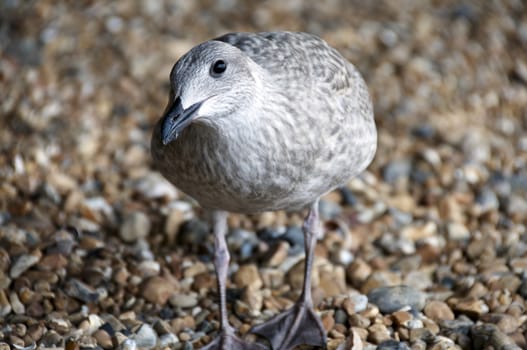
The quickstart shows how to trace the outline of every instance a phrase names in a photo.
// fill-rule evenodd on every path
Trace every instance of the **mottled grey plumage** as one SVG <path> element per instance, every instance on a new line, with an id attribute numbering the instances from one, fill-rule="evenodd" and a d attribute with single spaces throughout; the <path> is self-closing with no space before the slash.
<path id="1" fill-rule="evenodd" d="M 342 184 L 365 169 L 373 158 L 376 148 L 376 133 L 371 102 L 365 83 L 355 68 L 324 41 L 314 35 L 303 33 L 278 32 L 274 33 L 232 33 L 198 45 L 182 57 L 171 72 L 171 94 L 165 117 L 156 125 L 152 140 L 152 154 L 157 168 L 177 187 L 194 198 L 206 209 L 247 213 L 286 209 L 298 209 L 311 205 L 314 219 L 308 221 L 317 226 L 318 198 Z M 227 64 L 224 72 L 216 74 L 213 68 L 218 60 Z M 310 239 L 315 228 L 307 226 L 306 234 Z M 306 253 L 313 255 L 306 245 Z M 280 343 L 272 341 L 274 347 Z"/>

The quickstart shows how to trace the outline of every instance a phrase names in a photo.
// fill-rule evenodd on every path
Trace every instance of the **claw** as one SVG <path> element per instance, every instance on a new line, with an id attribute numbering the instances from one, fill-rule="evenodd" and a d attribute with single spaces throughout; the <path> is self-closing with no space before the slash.
<path id="1" fill-rule="evenodd" d="M 290 309 L 282 313 L 275 316 L 266 322 L 260 325 L 254 326 L 250 331 L 268 339 L 272 346 L 273 350 L 289 350 L 294 348 L 299 345 L 308 345 L 326 348 L 326 333 L 319 318 L 315 313 L 312 308 L 307 307 L 305 304 L 297 303 Z"/>

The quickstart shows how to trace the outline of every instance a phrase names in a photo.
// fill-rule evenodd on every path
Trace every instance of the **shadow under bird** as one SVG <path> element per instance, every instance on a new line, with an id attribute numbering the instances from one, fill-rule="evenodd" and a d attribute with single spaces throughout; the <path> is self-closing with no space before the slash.
<path id="1" fill-rule="evenodd" d="M 321 229 L 317 205 L 321 196 L 342 185 L 369 166 L 376 152 L 377 136 L 371 101 L 366 86 L 357 69 L 319 37 L 307 33 L 269 32 L 264 33 L 231 33 L 198 45 L 181 57 L 170 73 L 171 89 L 167 108 L 154 129 L 151 148 L 155 164 L 169 181 L 199 202 L 201 206 L 212 212 L 215 241 L 215 265 L 220 302 L 220 335 L 203 349 L 264 349 L 263 345 L 246 341 L 238 337 L 228 321 L 226 301 L 226 281 L 230 256 L 226 244 L 227 212 L 256 213 L 265 211 L 309 209 L 303 228 L 305 236 L 305 269 L 302 293 L 292 308 L 255 327 L 251 331 L 267 339 L 274 350 L 289 350 L 301 344 L 326 347 L 326 335 L 320 320 L 313 310 L 310 281 L 315 245 Z"/>

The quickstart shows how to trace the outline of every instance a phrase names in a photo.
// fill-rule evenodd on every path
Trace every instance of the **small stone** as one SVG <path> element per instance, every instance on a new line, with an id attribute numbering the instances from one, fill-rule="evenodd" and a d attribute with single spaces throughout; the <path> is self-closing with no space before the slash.
<path id="1" fill-rule="evenodd" d="M 172 184 L 171 184 L 158 172 L 153 171 L 148 173 L 143 177 L 138 180 L 134 185 L 135 190 L 139 193 L 146 198 L 154 199 L 157 198 L 166 198 L 170 200 L 177 198 L 177 191 Z"/>
<path id="2" fill-rule="evenodd" d="M 148 216 L 142 212 L 136 211 L 138 212 L 132 212 L 127 214 L 124 219 L 119 232 L 122 239 L 126 242 L 131 243 L 136 241 L 147 237 L 150 230 L 151 225 L 150 220 Z"/>
<path id="3" fill-rule="evenodd" d="M 121 349 L 124 342 L 128 340 L 128 337 L 127 337 L 123 334 L 120 332 L 116 332 L 112 337 L 112 343 L 114 348 L 117 348 Z M 134 343 L 135 345 L 135 340 Z"/>
<path id="4" fill-rule="evenodd" d="M 339 295 L 343 294 L 346 290 L 345 277 L 345 272 L 344 267 L 327 264 L 326 265 L 320 266 L 318 276 L 319 274 L 319 279 L 318 286 L 323 292 L 325 297 L 330 297 Z"/>
<path id="5" fill-rule="evenodd" d="M 394 312 L 406 306 L 410 306 L 413 310 L 420 310 L 424 307 L 426 298 L 425 294 L 408 286 L 400 285 L 399 286 L 375 288 L 368 293 L 368 298 L 369 302 L 378 306 L 381 312 L 386 314 Z"/>
<path id="6" fill-rule="evenodd" d="M 41 339 L 44 333 L 45 329 L 42 325 L 38 324 L 34 324 L 34 325 L 29 326 L 27 330 L 27 333 L 34 342 L 39 342 Z"/>
<path id="7" fill-rule="evenodd" d="M 452 222 L 447 225 L 448 238 L 451 240 L 456 241 L 464 241 L 469 239 L 470 237 L 470 232 L 466 226 L 460 223 L 454 222 Z"/>
<path id="8" fill-rule="evenodd" d="M 368 301 L 368 297 L 362 294 L 352 294 L 352 295 L 345 298 L 342 303 L 342 307 L 346 312 L 349 317 L 353 314 L 361 312 L 366 309 Z"/>
<path id="9" fill-rule="evenodd" d="M 411 350 L 411 349 L 406 343 L 397 341 L 395 340 L 390 339 L 385 341 L 384 341 L 377 346 L 377 350 Z"/>
<path id="10" fill-rule="evenodd" d="M 41 340 L 41 344 L 44 346 L 49 347 L 58 346 L 61 342 L 63 338 L 63 337 L 53 330 L 48 330 L 43 336 Z"/>
<path id="11" fill-rule="evenodd" d="M 142 296 L 148 301 L 157 305 L 164 305 L 168 300 L 173 293 L 178 290 L 177 282 L 174 280 L 159 276 L 153 276 L 144 283 L 142 287 Z"/>
<path id="12" fill-rule="evenodd" d="M 454 320 L 454 314 L 448 305 L 442 301 L 432 300 L 425 305 L 424 310 L 424 314 L 429 318 L 437 322 L 444 320 Z"/>
<path id="13" fill-rule="evenodd" d="M 410 341 L 414 342 L 414 341 L 418 340 L 422 340 L 428 343 L 434 339 L 435 339 L 435 337 L 428 329 L 424 328 L 412 328 L 414 329 L 410 329 Z"/>
<path id="14" fill-rule="evenodd" d="M 324 313 L 321 315 L 321 320 L 325 330 L 328 332 L 334 327 L 335 323 L 334 315 L 333 311 L 329 311 Z"/>
<path id="15" fill-rule="evenodd" d="M 205 245 L 208 240 L 209 232 L 209 227 L 207 223 L 201 220 L 196 219 L 192 219 L 187 221 L 182 224 L 177 235 L 177 242 L 183 246 L 188 246 L 192 249 L 196 251 L 198 247 Z"/>
<path id="16" fill-rule="evenodd" d="M 0 317 L 2 317 L 2 318 L 8 315 L 12 310 L 12 308 L 10 303 L 3 289 L 0 289 Z"/>
<path id="17" fill-rule="evenodd" d="M 398 326 L 406 326 L 407 323 L 412 319 L 412 315 L 409 312 L 405 311 L 397 311 L 393 313 L 392 312 L 392 317 L 395 322 Z"/>
<path id="18" fill-rule="evenodd" d="M 136 341 L 133 339 L 126 338 L 120 345 L 119 348 L 121 350 L 136 350 L 138 346 L 137 345 Z"/>
<path id="19" fill-rule="evenodd" d="M 357 286 L 367 279 L 372 272 L 372 267 L 363 260 L 359 258 L 354 260 L 346 269 L 346 274 L 348 278 L 354 286 Z"/>
<path id="20" fill-rule="evenodd" d="M 103 319 L 101 319 L 98 315 L 94 314 L 89 314 L 87 320 L 88 322 L 86 332 L 87 330 L 87 334 L 92 334 L 101 327 L 104 323 Z M 118 330 L 120 329 L 115 329 Z"/>
<path id="21" fill-rule="evenodd" d="M 191 292 L 192 293 L 184 294 L 179 294 L 181 293 L 174 294 L 170 297 L 169 301 L 171 305 L 176 307 L 183 308 L 190 308 L 195 307 L 198 303 L 198 297 L 197 293 Z"/>
<path id="22" fill-rule="evenodd" d="M 256 290 L 253 290 L 249 288 L 246 288 L 242 293 L 241 300 L 248 304 L 252 311 L 257 312 L 258 312 L 262 309 L 263 305 L 263 295 L 261 290 L 260 289 Z"/>
<path id="23" fill-rule="evenodd" d="M 178 338 L 175 334 L 171 333 L 167 333 L 167 334 L 162 335 L 159 340 L 159 347 L 162 349 L 166 347 L 169 347 L 179 343 L 179 339 Z"/>
<path id="24" fill-rule="evenodd" d="M 133 337 L 136 343 L 137 347 L 142 348 L 150 349 L 156 346 L 157 340 L 157 336 L 155 332 L 151 326 L 145 323 L 141 326 L 137 332 Z"/>
<path id="25" fill-rule="evenodd" d="M 372 324 L 371 323 L 370 319 L 366 317 L 359 314 L 350 314 L 352 315 L 348 315 L 348 321 L 350 325 L 350 326 L 359 328 L 363 328 L 363 329 L 368 327 Z"/>
<path id="26" fill-rule="evenodd" d="M 247 287 L 253 290 L 256 290 L 262 287 L 263 283 L 260 277 L 257 266 L 254 264 L 248 264 L 240 266 L 237 272 L 233 275 L 233 280 L 236 285 L 241 288 Z"/>
<path id="27" fill-rule="evenodd" d="M 158 275 L 161 269 L 160 265 L 157 261 L 147 260 L 146 261 L 142 261 L 138 266 L 138 268 L 140 271 L 143 278 L 151 277 L 154 276 Z"/>
<path id="28" fill-rule="evenodd" d="M 411 170 L 411 162 L 407 159 L 402 159 L 398 160 L 392 160 L 384 167 L 383 172 L 383 177 L 385 181 L 389 183 L 393 183 L 400 179 L 404 179 L 409 177 Z"/>
<path id="29" fill-rule="evenodd" d="M 269 257 L 266 262 L 266 265 L 270 267 L 276 267 L 283 263 L 286 258 L 287 258 L 288 254 L 289 247 L 290 247 L 288 242 L 284 241 L 280 241 L 275 244 L 270 253 Z"/>
<path id="30" fill-rule="evenodd" d="M 372 324 L 368 329 L 369 334 L 368 335 L 367 340 L 375 344 L 381 344 L 381 343 L 390 339 L 390 334 L 388 330 L 385 325 L 381 324 Z"/>
<path id="31" fill-rule="evenodd" d="M 18 257 L 12 265 L 10 271 L 10 278 L 18 278 L 26 271 L 31 267 L 36 264 L 40 261 L 42 255 L 40 251 L 36 251 L 31 254 L 25 254 Z"/>
<path id="32" fill-rule="evenodd" d="M 507 314 L 501 314 L 492 313 L 481 316 L 481 319 L 483 322 L 496 324 L 496 325 L 503 333 L 508 334 L 514 333 L 518 328 L 521 324 L 521 321 L 517 318 Z"/>
<path id="33" fill-rule="evenodd" d="M 489 308 L 483 300 L 475 300 L 470 298 L 466 300 L 462 300 L 458 302 L 454 305 L 454 310 L 460 313 L 466 314 L 468 316 L 472 318 L 479 318 L 480 316 L 489 312 Z"/>
<path id="34" fill-rule="evenodd" d="M 196 323 L 194 318 L 191 316 L 185 316 L 179 318 L 173 319 L 170 323 L 172 329 L 174 333 L 178 334 L 182 332 L 184 329 L 188 329 L 188 328 L 192 329 L 196 327 Z"/>
<path id="35" fill-rule="evenodd" d="M 104 349 L 109 349 L 113 348 L 113 345 L 111 337 L 105 330 L 100 329 L 96 331 L 95 331 L 92 336 L 96 341 L 98 345 Z"/>
<path id="36" fill-rule="evenodd" d="M 207 273 L 208 270 L 206 265 L 203 263 L 198 261 L 193 263 L 185 269 L 183 273 L 185 278 L 191 278 L 199 274 L 203 273 Z"/>
<path id="37" fill-rule="evenodd" d="M 68 332 L 71 328 L 71 324 L 68 320 L 63 318 L 58 314 L 54 312 L 54 313 L 48 315 L 46 325 L 47 323 L 48 328 L 52 329 L 56 331 L 60 334 L 64 334 Z"/>
<path id="38" fill-rule="evenodd" d="M 260 273 L 264 287 L 270 289 L 274 289 L 278 288 L 283 285 L 285 276 L 284 272 L 279 269 L 264 268 L 260 269 Z M 527 286 L 526 288 L 526 294 L 527 292 Z"/>
<path id="39" fill-rule="evenodd" d="M 101 294 L 90 286 L 86 284 L 75 278 L 69 280 L 66 285 L 65 290 L 68 296 L 78 299 L 86 303 L 93 303 L 98 301 L 101 296 Z"/>

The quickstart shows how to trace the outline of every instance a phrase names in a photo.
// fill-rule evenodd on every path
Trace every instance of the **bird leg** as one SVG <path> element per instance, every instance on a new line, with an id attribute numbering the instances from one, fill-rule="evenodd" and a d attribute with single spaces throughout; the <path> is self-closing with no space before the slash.
<path id="1" fill-rule="evenodd" d="M 326 335 L 322 324 L 318 316 L 314 313 L 311 291 L 311 274 L 314 255 L 314 251 L 320 229 L 320 223 L 318 213 L 318 200 L 313 203 L 307 216 L 304 222 L 303 228 L 305 236 L 305 264 L 304 279 L 302 293 L 297 301 L 292 308 L 282 313 L 275 316 L 263 324 L 255 326 L 251 329 L 251 332 L 261 335 L 269 340 L 274 350 L 288 350 L 302 344 L 326 348 Z"/>
<path id="2" fill-rule="evenodd" d="M 213 341 L 202 348 L 206 350 L 265 350 L 265 348 L 259 344 L 246 342 L 235 335 L 234 329 L 230 325 L 228 321 L 226 298 L 226 282 L 230 257 L 225 237 L 227 230 L 227 212 L 223 211 L 213 211 L 213 231 L 215 240 L 214 251 L 214 262 L 217 279 L 217 285 L 220 301 L 220 334 Z"/>

